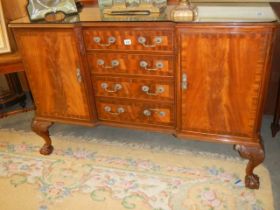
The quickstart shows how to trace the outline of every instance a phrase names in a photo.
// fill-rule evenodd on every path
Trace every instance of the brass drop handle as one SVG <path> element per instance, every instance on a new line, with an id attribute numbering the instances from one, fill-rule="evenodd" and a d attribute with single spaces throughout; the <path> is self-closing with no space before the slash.
<path id="1" fill-rule="evenodd" d="M 158 110 L 160 109 L 145 109 L 143 112 L 144 116 L 149 117 L 152 115 L 152 111 L 153 112 L 157 113 L 160 117 L 163 117 L 167 114 L 163 111 Z"/>
<path id="2" fill-rule="evenodd" d="M 109 66 L 105 65 L 105 61 L 102 59 L 98 59 L 97 62 L 98 65 L 101 66 L 103 67 L 101 68 L 108 69 L 112 69 L 118 67 L 120 63 L 119 62 L 118 60 L 112 60 L 111 62 L 111 66 Z"/>
<path id="3" fill-rule="evenodd" d="M 82 81 L 82 77 L 80 68 L 77 68 L 76 71 L 76 77 L 78 82 L 81 83 Z"/>
<path id="4" fill-rule="evenodd" d="M 182 90 L 187 90 L 188 86 L 188 78 L 186 73 L 183 73 L 182 76 L 182 85 L 181 83 L 182 87 Z"/>
<path id="5" fill-rule="evenodd" d="M 144 85 L 143 87 L 142 85 L 142 91 L 146 93 L 148 95 L 152 96 L 156 96 L 162 93 L 164 93 L 165 90 L 163 86 L 158 86 L 155 92 L 153 93 L 149 92 L 150 90 L 150 88 L 149 87 Z"/>
<path id="6" fill-rule="evenodd" d="M 112 36 L 111 36 L 109 37 L 108 38 L 107 43 L 101 43 L 101 38 L 99 37 L 94 37 L 93 39 L 96 44 L 103 47 L 107 47 L 110 46 L 116 42 L 116 38 Z"/>
<path id="7" fill-rule="evenodd" d="M 161 69 L 165 66 L 164 65 L 162 61 L 157 61 L 155 67 L 157 68 L 149 68 L 148 66 L 148 62 L 147 62 L 143 60 L 142 61 L 141 60 L 139 64 L 140 66 L 140 67 L 148 71 L 156 71 Z"/>
<path id="8" fill-rule="evenodd" d="M 107 92 L 111 93 L 115 93 L 122 89 L 122 85 L 120 84 L 115 84 L 112 89 L 109 89 L 109 85 L 108 84 L 104 82 L 104 83 L 101 84 L 101 87 Z"/>
<path id="9" fill-rule="evenodd" d="M 116 111 L 117 112 L 112 112 L 112 108 L 109 106 L 105 106 L 104 109 L 105 112 L 110 114 L 113 115 L 119 115 L 125 112 L 125 109 L 122 107 L 118 107 Z"/>
<path id="10" fill-rule="evenodd" d="M 147 48 L 153 48 L 162 43 L 162 37 L 158 36 L 153 39 L 153 44 L 149 45 L 150 44 L 146 44 L 146 40 L 147 41 L 145 37 L 141 36 L 139 37 L 138 38 L 138 43 Z"/>

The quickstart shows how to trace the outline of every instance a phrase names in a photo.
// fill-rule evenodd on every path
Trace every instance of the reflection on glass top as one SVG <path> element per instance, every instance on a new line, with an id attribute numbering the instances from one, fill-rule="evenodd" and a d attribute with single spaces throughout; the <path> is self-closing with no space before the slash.
<path id="1" fill-rule="evenodd" d="M 196 4 L 198 8 L 198 18 L 195 22 L 273 22 L 278 20 L 271 6 L 267 3 L 199 3 L 201 4 Z M 168 5 L 163 13 L 157 13 L 150 15 L 132 15 L 128 16 L 116 15 L 108 15 L 104 16 L 102 14 L 97 6 L 92 6 L 83 8 L 81 12 L 77 15 L 71 16 L 67 16 L 66 19 L 61 22 L 55 22 L 58 24 L 63 24 L 95 22 L 110 21 L 110 22 L 121 21 L 132 21 L 136 22 L 141 21 L 156 21 L 173 22 L 170 18 L 170 11 L 177 5 Z M 16 24 L 20 24 L 31 23 L 28 17 L 25 17 L 11 22 L 11 25 Z M 36 23 L 48 23 L 45 21 L 33 22 Z"/>
<path id="2" fill-rule="evenodd" d="M 163 13 L 166 8 L 167 4 L 167 0 L 98 0 L 98 4 L 100 9 L 104 15 L 105 16 L 109 15 L 112 16 L 120 15 L 121 16 L 125 16 L 129 15 L 132 16 L 139 15 L 148 16 L 153 15 L 153 17 L 155 13 Z"/>

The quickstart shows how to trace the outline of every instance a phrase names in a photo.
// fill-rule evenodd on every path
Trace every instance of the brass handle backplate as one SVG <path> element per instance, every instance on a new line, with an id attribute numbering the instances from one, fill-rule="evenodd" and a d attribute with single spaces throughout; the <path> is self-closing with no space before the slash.
<path id="1" fill-rule="evenodd" d="M 162 117 L 166 116 L 166 113 L 165 112 L 158 109 L 145 109 L 143 112 L 143 113 L 146 117 L 150 117 L 151 116 L 153 112 L 158 114 L 158 116 Z"/>
<path id="2" fill-rule="evenodd" d="M 147 67 L 149 66 L 148 62 L 147 62 L 143 60 L 141 62 L 140 60 L 140 64 L 139 62 L 140 67 L 148 71 L 156 71 L 161 69 L 165 66 L 164 65 L 162 61 L 157 61 L 155 66 L 156 68 Z"/>
<path id="3" fill-rule="evenodd" d="M 105 112 L 110 114 L 113 115 L 119 115 L 125 112 L 125 109 L 122 107 L 118 107 L 116 111 L 117 112 L 112 112 L 112 108 L 109 106 L 105 106 L 104 109 Z"/>
<path id="4" fill-rule="evenodd" d="M 106 65 L 104 60 L 102 59 L 98 59 L 97 62 L 98 65 L 105 69 L 112 69 L 118 67 L 120 63 L 119 62 L 118 60 L 113 60 L 111 61 L 111 65 Z"/>
<path id="5" fill-rule="evenodd" d="M 113 85 L 113 88 L 111 89 L 109 89 L 109 85 L 105 82 L 101 84 L 101 87 L 107 92 L 111 93 L 115 93 L 122 89 L 122 85 L 121 84 L 117 84 Z"/>
<path id="6" fill-rule="evenodd" d="M 156 46 L 161 44 L 162 42 L 162 37 L 158 36 L 153 39 L 153 44 L 148 44 L 146 43 L 147 41 L 145 37 L 141 36 L 139 37 L 138 38 L 138 43 L 147 48 L 152 48 L 156 47 Z"/>
<path id="7" fill-rule="evenodd" d="M 150 91 L 150 87 L 145 85 L 143 86 L 141 87 L 143 88 L 141 88 L 143 92 L 144 92 L 148 95 L 153 96 L 161 95 L 160 94 L 165 92 L 165 90 L 163 86 L 159 86 L 157 87 L 155 92 L 154 93 L 148 92 Z"/>
<path id="8" fill-rule="evenodd" d="M 101 38 L 99 37 L 94 37 L 93 40 L 96 44 L 103 47 L 107 47 L 112 45 L 116 42 L 116 38 L 112 36 L 111 36 L 109 37 L 108 38 L 107 43 L 101 43 Z"/>

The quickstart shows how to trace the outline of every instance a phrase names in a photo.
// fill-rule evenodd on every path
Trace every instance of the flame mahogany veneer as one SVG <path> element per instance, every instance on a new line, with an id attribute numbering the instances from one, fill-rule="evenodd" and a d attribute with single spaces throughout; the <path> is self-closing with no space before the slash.
<path id="1" fill-rule="evenodd" d="M 264 151 L 260 134 L 261 119 L 270 73 L 271 58 L 277 27 L 277 23 L 189 23 L 155 22 L 89 22 L 74 24 L 17 24 L 12 27 L 21 53 L 36 106 L 36 115 L 32 126 L 33 130 L 46 141 L 40 153 L 47 155 L 54 149 L 47 129 L 55 122 L 68 123 L 91 126 L 108 125 L 172 133 L 178 137 L 233 144 L 241 156 L 248 159 L 245 182 L 247 187 L 254 189 L 259 188 L 259 177 L 252 172 L 264 159 Z M 124 40 L 130 40 L 131 44 L 125 45 Z"/>

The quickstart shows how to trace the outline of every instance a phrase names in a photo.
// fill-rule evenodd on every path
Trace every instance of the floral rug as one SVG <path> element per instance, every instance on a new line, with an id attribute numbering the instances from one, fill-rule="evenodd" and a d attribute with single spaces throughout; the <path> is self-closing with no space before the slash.
<path id="1" fill-rule="evenodd" d="M 270 179 L 268 172 L 263 166 L 259 166 L 256 171 L 261 176 L 261 186 L 259 190 L 249 190 L 244 187 L 243 180 L 246 162 L 238 159 L 231 159 L 215 155 L 193 153 L 186 151 L 177 152 L 165 150 L 149 149 L 134 145 L 115 144 L 95 139 L 88 141 L 67 136 L 52 136 L 55 149 L 51 156 L 41 156 L 38 151 L 43 142 L 39 137 L 32 133 L 0 130 L 0 209 L 7 210 L 15 210 L 20 209 L 33 210 L 125 210 L 129 209 L 138 210 L 264 210 L 274 210 Z"/>

